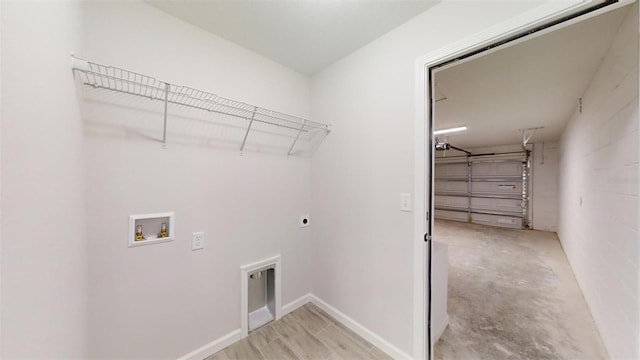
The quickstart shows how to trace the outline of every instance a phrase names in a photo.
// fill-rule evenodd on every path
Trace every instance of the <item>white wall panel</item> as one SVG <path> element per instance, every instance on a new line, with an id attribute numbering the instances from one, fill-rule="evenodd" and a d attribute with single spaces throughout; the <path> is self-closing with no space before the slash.
<path id="1" fill-rule="evenodd" d="M 85 134 L 88 242 L 90 249 L 90 357 L 102 358 L 178 358 L 240 328 L 240 266 L 279 254 L 282 258 L 282 303 L 286 304 L 311 292 L 310 241 L 312 227 L 298 228 L 298 215 L 310 213 L 310 162 L 308 158 L 285 155 L 294 136 L 277 135 L 277 129 L 254 127 L 247 140 L 251 146 L 240 157 L 239 148 L 248 122 L 236 119 L 219 125 L 217 116 L 169 106 L 168 147 L 165 151 L 157 140 L 162 134 L 162 104 L 150 104 L 142 99 L 82 89 L 88 98 L 83 104 Z M 305 117 L 310 115 L 309 78 L 140 2 L 84 2 L 83 56 L 92 60 L 148 73 L 161 79 L 208 90 L 237 100 Z M 176 238 L 171 242 L 134 248 L 126 247 L 127 215 L 174 211 Z M 206 244 L 203 250 L 191 251 L 192 232 L 205 231 Z M 67 67 L 64 76 L 72 77 Z"/>
<path id="2" fill-rule="evenodd" d="M 2 1 L 1 37 L 2 89 L 1 107 L 2 135 L 1 143 L 2 191 L 1 211 L 2 215 L 1 238 L 2 315 L 0 319 L 1 336 L 0 359 L 24 359 L 43 358 L 78 359 L 87 358 L 88 321 L 87 307 L 88 265 L 85 215 L 83 130 L 74 83 L 70 69 L 69 53 L 81 51 L 82 15 L 80 2 L 34 2 Z"/>
<path id="3" fill-rule="evenodd" d="M 421 240 L 414 238 L 414 214 L 398 212 L 398 193 L 414 191 L 414 137 L 416 73 L 415 62 L 418 58 L 544 3 L 526 2 L 450 2 L 444 1 L 329 67 L 312 79 L 313 119 L 333 124 L 332 132 L 312 159 L 312 199 L 314 218 L 313 267 L 324 271 L 315 271 L 314 292 L 346 314 L 408 353 L 414 354 L 413 347 L 414 322 L 419 321 L 414 314 L 413 281 L 414 243 Z M 383 316 L 389 309 L 393 309 L 393 316 Z M 380 266 L 380 259 L 384 259 L 384 266 Z"/>

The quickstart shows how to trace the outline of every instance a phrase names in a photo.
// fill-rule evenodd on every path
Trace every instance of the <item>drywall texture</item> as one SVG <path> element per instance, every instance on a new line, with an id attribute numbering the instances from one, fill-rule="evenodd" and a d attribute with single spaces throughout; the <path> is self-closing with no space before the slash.
<path id="1" fill-rule="evenodd" d="M 314 263 L 314 294 L 407 353 L 413 354 L 413 268 L 414 238 L 413 213 L 399 212 L 399 193 L 413 193 L 414 175 L 415 60 L 419 57 L 502 21 L 539 4 L 516 2 L 443 2 L 357 51 L 315 76 L 312 83 L 313 119 L 333 124 L 332 131 L 312 159 L 312 206 L 314 221 L 313 245 Z M 450 26 L 453 20 L 457 26 Z"/>
<path id="2" fill-rule="evenodd" d="M 638 276 L 639 245 L 638 240 L 638 164 L 639 148 L 638 127 L 638 8 L 636 3 L 627 15 L 609 51 L 583 97 L 582 113 L 578 109 L 569 122 L 560 142 L 559 223 L 558 235 L 593 315 L 611 358 L 638 358 L 639 321 Z"/>
<path id="3" fill-rule="evenodd" d="M 532 228 L 537 230 L 557 232 L 558 207 L 558 175 L 559 169 L 558 148 L 558 144 L 554 142 L 543 142 L 533 144 L 532 165 L 531 210 Z"/>
<path id="4" fill-rule="evenodd" d="M 0 320 L 2 331 L 1 358 L 87 358 L 87 250 L 84 217 L 84 193 L 82 165 L 82 127 L 75 89 L 69 66 L 69 53 L 79 50 L 80 41 L 81 11 L 77 2 L 3 2 L 1 27 L 2 99 L 2 137 L 1 141 L 2 193 L 1 209 L 2 215 L 2 255 L 0 272 L 2 276 L 2 316 Z"/>
<path id="5" fill-rule="evenodd" d="M 286 155 L 293 136 L 259 126 L 249 134 L 247 151 L 240 157 L 239 147 L 248 122 L 170 106 L 168 148 L 161 150 L 162 104 L 120 95 L 84 90 L 84 110 L 86 163 L 88 240 L 90 248 L 90 356 L 106 358 L 177 358 L 240 328 L 240 266 L 278 254 L 282 255 L 282 305 L 286 304 L 310 292 L 310 228 L 298 228 L 298 216 L 310 212 L 310 162 L 308 158 Z M 162 80 L 204 89 L 241 101 L 305 117 L 309 116 L 309 79 L 266 59 L 194 27 L 143 3 L 87 2 L 84 6 L 84 58 L 151 74 Z M 175 211 L 175 241 L 127 249 L 127 216 L 145 213 Z M 191 251 L 192 232 L 204 231 L 206 244 L 203 250 Z"/>

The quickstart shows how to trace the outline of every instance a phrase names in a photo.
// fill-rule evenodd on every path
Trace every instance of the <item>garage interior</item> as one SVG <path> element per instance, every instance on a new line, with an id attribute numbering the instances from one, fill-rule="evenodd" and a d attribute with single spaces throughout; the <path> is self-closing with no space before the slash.
<path id="1" fill-rule="evenodd" d="M 435 71 L 435 121 L 436 153 L 434 180 L 435 229 L 434 241 L 446 244 L 448 255 L 448 325 L 435 326 L 435 359 L 490 358 L 632 358 L 638 343 L 638 285 L 637 198 L 638 140 L 638 61 L 638 5 L 627 6 L 448 65 Z"/>

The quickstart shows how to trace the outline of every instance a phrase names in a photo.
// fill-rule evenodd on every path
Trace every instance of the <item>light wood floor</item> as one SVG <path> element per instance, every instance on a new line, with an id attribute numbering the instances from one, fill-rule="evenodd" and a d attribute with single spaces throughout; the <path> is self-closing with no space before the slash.
<path id="1" fill-rule="evenodd" d="M 262 327 L 250 333 L 248 337 L 233 344 L 206 359 L 211 360 L 231 359 L 235 360 L 264 359 L 282 360 L 293 359 L 327 359 L 331 360 L 344 359 L 391 359 L 388 355 L 357 335 L 333 318 L 311 303 L 308 303 L 277 321 Z"/>

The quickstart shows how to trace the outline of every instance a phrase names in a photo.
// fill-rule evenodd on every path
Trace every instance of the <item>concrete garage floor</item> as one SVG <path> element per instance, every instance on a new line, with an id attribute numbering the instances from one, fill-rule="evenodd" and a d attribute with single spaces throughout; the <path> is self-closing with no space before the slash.
<path id="1" fill-rule="evenodd" d="M 435 225 L 434 240 L 447 243 L 449 247 L 449 270 L 448 311 L 450 319 L 449 325 L 434 348 L 435 359 L 606 359 L 607 354 L 580 289 L 555 233 L 506 229 L 450 221 L 438 220 Z"/>

